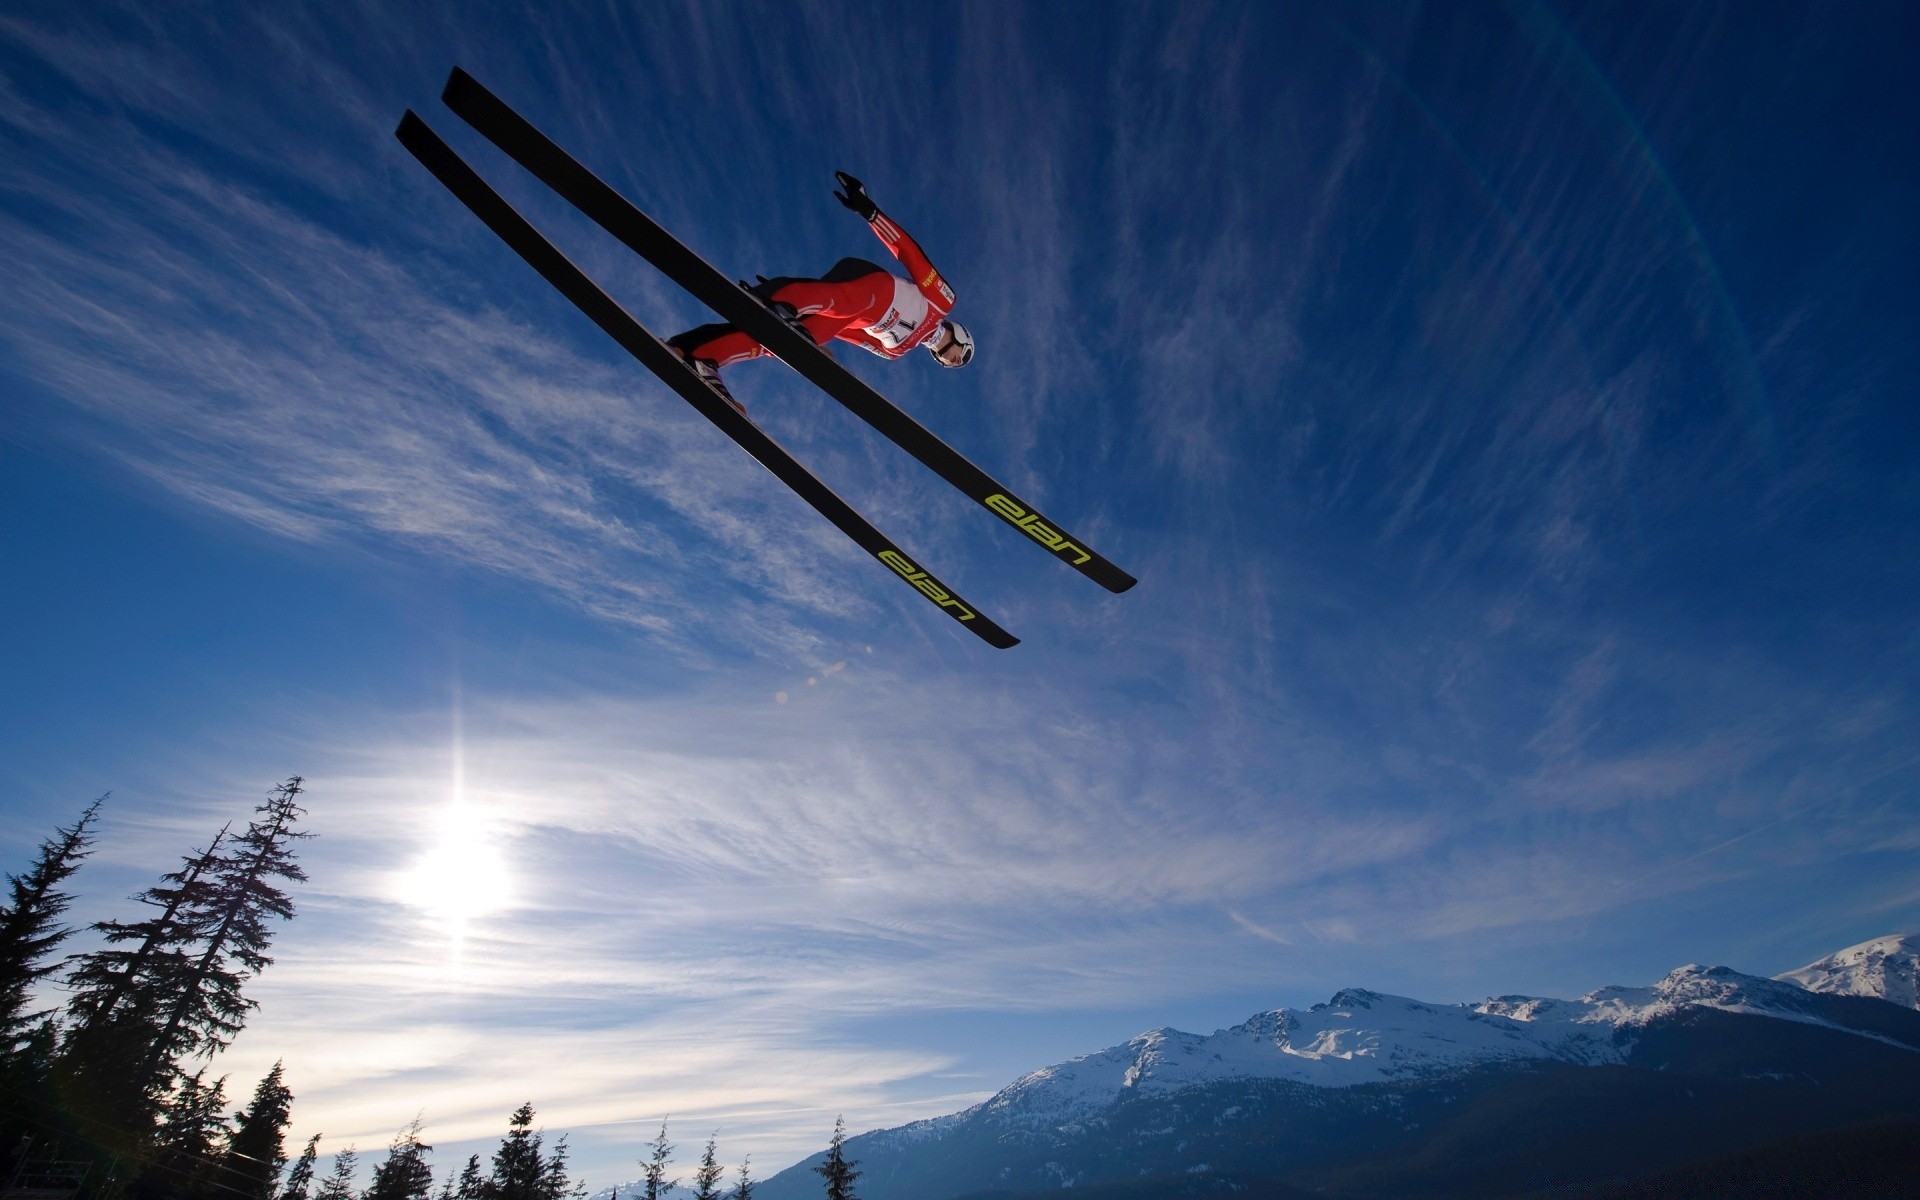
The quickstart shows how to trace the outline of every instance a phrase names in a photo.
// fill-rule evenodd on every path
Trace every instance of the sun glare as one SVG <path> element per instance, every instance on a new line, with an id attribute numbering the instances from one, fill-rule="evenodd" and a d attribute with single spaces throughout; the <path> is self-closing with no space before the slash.
<path id="1" fill-rule="evenodd" d="M 497 836 L 488 827 L 488 823 L 464 805 L 455 805 L 446 812 L 423 854 L 401 875 L 398 897 L 458 937 L 469 922 L 505 908 L 511 901 L 511 875 Z"/>

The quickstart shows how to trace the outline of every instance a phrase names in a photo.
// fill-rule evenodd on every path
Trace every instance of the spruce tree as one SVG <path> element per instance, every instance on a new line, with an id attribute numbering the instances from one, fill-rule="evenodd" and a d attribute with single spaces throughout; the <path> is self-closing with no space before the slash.
<path id="1" fill-rule="evenodd" d="M 432 1147 L 421 1142 L 418 1136 L 422 1127 L 421 1119 L 417 1116 L 397 1133 L 386 1159 L 376 1168 L 371 1186 L 364 1194 L 363 1200 L 429 1200 L 431 1192 L 431 1169 L 425 1160 Z"/>
<path id="2" fill-rule="evenodd" d="M 316 1133 L 311 1135 L 302 1153 L 296 1161 L 288 1175 L 286 1185 L 280 1192 L 279 1200 L 309 1200 L 309 1194 L 312 1184 L 317 1156 L 317 1147 L 323 1135 Z"/>
<path id="3" fill-rule="evenodd" d="M 228 1142 L 225 1156 L 228 1168 L 224 1183 L 260 1200 L 271 1200 L 276 1182 L 285 1163 L 284 1134 L 290 1119 L 291 1091 L 285 1086 L 283 1062 L 277 1061 L 267 1075 L 259 1082 L 247 1110 L 236 1113 L 234 1131 Z"/>
<path id="4" fill-rule="evenodd" d="M 725 1170 L 717 1161 L 715 1138 L 710 1136 L 694 1178 L 695 1190 L 693 1200 L 723 1200 L 720 1186 Z"/>
<path id="5" fill-rule="evenodd" d="M 677 1179 L 666 1179 L 665 1170 L 673 1149 L 666 1136 L 667 1125 L 664 1119 L 657 1138 L 648 1144 L 651 1152 L 649 1159 L 642 1164 L 644 1168 L 642 1200 L 664 1200 L 666 1192 L 677 1186 Z"/>
<path id="6" fill-rule="evenodd" d="M 586 1195 L 586 1187 L 582 1184 L 575 1184 L 570 1178 L 567 1170 L 568 1150 L 567 1137 L 563 1134 L 556 1140 L 543 1168 L 539 1186 L 540 1200 L 568 1200 Z"/>
<path id="7" fill-rule="evenodd" d="M 27 1012 L 33 983 L 59 967 L 47 958 L 72 931 L 56 923 L 73 898 L 58 889 L 88 855 L 93 840 L 89 832 L 105 796 L 91 803 L 71 826 L 57 827 L 55 837 L 42 843 L 32 867 L 23 876 L 8 875 L 9 902 L 0 908 L 0 1057 L 11 1058 L 42 1015 Z"/>
<path id="8" fill-rule="evenodd" d="M 478 1154 L 472 1154 L 455 1181 L 450 1175 L 449 1185 L 452 1189 L 451 1200 L 487 1200 L 488 1180 L 482 1173 Z"/>
<path id="9" fill-rule="evenodd" d="M 753 1190 L 756 1182 L 751 1177 L 749 1168 L 750 1154 L 742 1160 L 739 1167 L 735 1187 L 729 1200 L 752 1200 Z"/>
<path id="10" fill-rule="evenodd" d="M 844 1117 L 838 1117 L 826 1160 L 812 1170 L 823 1177 L 826 1183 L 826 1200 L 857 1200 L 853 1185 L 861 1173 L 856 1168 L 858 1162 L 846 1158 L 844 1154 Z"/>
<path id="11" fill-rule="evenodd" d="M 510 1129 L 492 1158 L 492 1173 L 486 1187 L 488 1200 L 538 1200 L 544 1165 L 541 1149 L 542 1136 L 532 1130 L 534 1111 L 531 1103 L 527 1101 L 510 1114 Z"/>
<path id="12" fill-rule="evenodd" d="M 331 1172 L 315 1194 L 314 1200 L 354 1200 L 353 1179 L 357 1163 L 357 1155 L 354 1147 L 350 1146 L 335 1155 Z"/>
<path id="13" fill-rule="evenodd" d="M 92 926 L 108 944 L 78 957 L 67 979 L 69 1024 L 58 1054 L 55 1075 L 67 1107 L 99 1128 L 113 1153 L 137 1159 L 143 1154 L 168 1092 L 162 1082 L 137 1071 L 161 1036 L 160 1016 L 169 996 L 183 984 L 192 965 L 192 950 L 202 937 L 201 921 L 212 892 L 208 875 L 227 832 L 224 828 L 208 848 L 184 860 L 182 869 L 162 875 L 162 882 L 134 898 L 160 912 L 141 922 L 102 921 Z"/>
<path id="14" fill-rule="evenodd" d="M 79 956 L 68 978 L 68 1009 L 77 1038 L 120 1017 L 129 1000 L 150 1000 L 158 985 L 151 980 L 162 972 L 157 961 L 169 955 L 183 964 L 189 958 L 183 950 L 201 939 L 193 918 L 202 913 L 209 903 L 211 882 L 204 878 L 219 852 L 229 829 L 224 826 L 207 848 L 184 860 L 183 869 L 162 875 L 162 883 L 135 897 L 136 901 L 161 910 L 158 916 L 139 922 L 100 921 L 93 926 L 110 946 Z M 137 950 L 112 949 L 118 944 L 139 940 Z M 137 994 L 144 983 L 147 995 Z"/>
<path id="15" fill-rule="evenodd" d="M 572 1183 L 567 1170 L 568 1149 L 565 1135 L 557 1139 L 550 1152 L 543 1151 L 543 1135 L 533 1129 L 534 1108 L 526 1102 L 510 1115 L 510 1129 L 492 1159 L 492 1177 L 482 1180 L 479 1176 L 477 1156 L 470 1160 L 468 1170 L 462 1174 L 458 1195 L 462 1198 L 479 1197 L 483 1200 L 559 1200 L 584 1194 L 584 1189 Z"/>
<path id="16" fill-rule="evenodd" d="M 162 1119 L 154 1138 L 153 1152 L 143 1176 L 156 1182 L 165 1194 L 199 1197 L 225 1184 L 225 1164 L 217 1153 L 230 1134 L 226 1119 L 225 1076 L 209 1084 L 203 1083 L 204 1071 L 180 1078 L 164 1106 Z"/>
<path id="17" fill-rule="evenodd" d="M 291 844 L 313 835 L 293 828 L 305 811 L 297 804 L 303 780 L 297 775 L 276 788 L 247 827 L 212 864 L 209 903 L 203 917 L 204 943 L 181 985 L 168 996 L 166 1025 L 149 1051 L 143 1070 L 146 1078 L 155 1079 L 181 1057 L 213 1054 L 224 1048 L 243 1025 L 246 1013 L 258 1004 L 242 995 L 243 984 L 273 961 L 265 954 L 273 939 L 271 919 L 288 920 L 294 913 L 293 903 L 274 881 L 301 882 L 307 877 L 295 860 Z"/>

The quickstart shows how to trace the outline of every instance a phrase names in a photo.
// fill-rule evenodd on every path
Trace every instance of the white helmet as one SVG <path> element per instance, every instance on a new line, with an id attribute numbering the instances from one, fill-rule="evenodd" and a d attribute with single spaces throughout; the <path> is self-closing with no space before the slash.
<path id="1" fill-rule="evenodd" d="M 937 342 L 930 338 L 925 344 L 930 354 L 943 366 L 953 368 L 965 366 L 974 355 L 975 343 L 969 331 L 961 324 L 950 319 L 943 319 L 941 324 L 948 336 Z M 956 346 L 958 350 L 957 361 L 948 357 Z"/>

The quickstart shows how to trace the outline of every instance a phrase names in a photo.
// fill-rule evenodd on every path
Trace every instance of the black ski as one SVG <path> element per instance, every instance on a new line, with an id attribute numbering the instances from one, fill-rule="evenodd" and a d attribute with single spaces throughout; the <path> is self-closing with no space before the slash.
<path id="1" fill-rule="evenodd" d="M 823 352 L 805 333 L 780 320 L 748 292 L 694 253 L 457 66 L 450 77 L 442 99 L 456 114 L 581 211 L 725 319 L 748 333 L 796 370 L 948 482 L 1094 581 L 1117 594 L 1135 585 L 1135 579 L 1044 516 Z"/>
<path id="2" fill-rule="evenodd" d="M 413 111 L 407 111 L 395 133 L 401 143 L 473 213 L 585 315 L 852 540 L 981 639 L 998 648 L 1012 648 L 1018 640 L 932 576 L 742 414 L 724 401 L 673 351 L 636 320 L 536 230 L 465 163 Z"/>

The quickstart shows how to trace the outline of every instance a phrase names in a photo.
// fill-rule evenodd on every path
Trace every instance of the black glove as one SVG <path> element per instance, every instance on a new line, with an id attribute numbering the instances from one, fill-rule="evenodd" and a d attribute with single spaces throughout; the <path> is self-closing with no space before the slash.
<path id="1" fill-rule="evenodd" d="M 877 206 L 866 192 L 864 184 L 858 179 L 842 171 L 835 171 L 836 178 L 845 192 L 835 191 L 835 197 L 846 207 L 866 220 L 871 221 L 879 211 Z"/>

